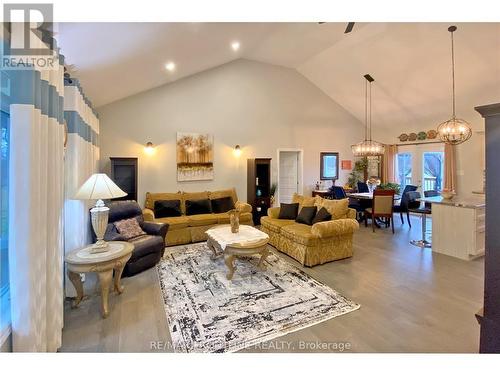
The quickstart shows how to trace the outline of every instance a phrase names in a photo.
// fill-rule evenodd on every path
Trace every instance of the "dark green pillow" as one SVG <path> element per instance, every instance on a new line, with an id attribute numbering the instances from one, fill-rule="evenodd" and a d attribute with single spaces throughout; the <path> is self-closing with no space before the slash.
<path id="1" fill-rule="evenodd" d="M 332 216 L 323 206 L 316 214 L 312 222 L 312 224 L 318 223 L 319 222 L 328 221 L 332 219 Z"/>
<path id="2" fill-rule="evenodd" d="M 208 214 L 212 213 L 212 209 L 210 200 L 208 199 L 202 199 L 200 200 L 186 200 L 186 215 L 191 216 L 189 215 Z"/>
<path id="3" fill-rule="evenodd" d="M 301 211 L 300 212 L 295 221 L 298 223 L 300 223 L 308 225 L 312 225 L 315 217 L 316 216 L 317 208 L 316 206 L 310 206 L 308 207 L 302 207 Z"/>
<path id="4" fill-rule="evenodd" d="M 211 200 L 211 205 L 213 214 L 214 213 L 225 213 L 235 208 L 235 206 L 232 197 L 221 197 L 223 198 L 219 198 Z"/>
<path id="5" fill-rule="evenodd" d="M 155 218 L 174 217 L 178 217 L 182 215 L 181 211 L 180 200 L 158 200 L 154 202 L 154 210 Z"/>
<path id="6" fill-rule="evenodd" d="M 280 219 L 295 220 L 297 217 L 299 204 L 297 203 L 285 204 L 287 203 L 281 203 L 280 207 L 280 211 L 278 217 L 278 219 Z"/>

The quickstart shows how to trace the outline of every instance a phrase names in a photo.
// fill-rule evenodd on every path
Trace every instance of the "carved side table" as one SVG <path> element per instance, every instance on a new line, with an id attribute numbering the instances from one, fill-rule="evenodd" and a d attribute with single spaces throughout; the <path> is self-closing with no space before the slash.
<path id="1" fill-rule="evenodd" d="M 103 318 L 107 318 L 109 314 L 108 301 L 109 291 L 114 272 L 114 290 L 120 295 L 124 289 L 120 283 L 123 270 L 127 262 L 130 258 L 134 249 L 133 245 L 127 242 L 117 241 L 110 241 L 108 244 L 108 251 L 99 253 L 92 253 L 92 245 L 72 251 L 66 255 L 65 260 L 67 267 L 67 273 L 70 280 L 76 289 L 77 296 L 71 307 L 75 308 L 79 305 L 83 298 L 83 287 L 80 275 L 82 273 L 94 272 L 98 274 L 101 291 L 101 300 L 102 314 Z"/>

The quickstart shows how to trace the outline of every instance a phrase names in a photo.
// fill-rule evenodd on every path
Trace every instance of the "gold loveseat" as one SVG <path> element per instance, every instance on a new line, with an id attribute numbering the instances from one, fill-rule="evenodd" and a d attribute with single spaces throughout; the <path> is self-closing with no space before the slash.
<path id="1" fill-rule="evenodd" d="M 268 209 L 268 216 L 261 217 L 261 229 L 270 236 L 269 243 L 279 250 L 299 261 L 302 265 L 312 266 L 353 256 L 353 232 L 360 228 L 356 219 L 356 211 L 348 208 L 348 199 L 342 200 L 327 200 L 320 197 L 309 198 L 295 194 L 293 198 L 293 203 L 299 203 L 299 211 L 304 206 L 310 206 L 325 207 L 332 216 L 332 220 L 316 223 L 311 226 L 297 223 L 293 220 L 278 219 L 280 208 L 276 207 Z"/>
<path id="2" fill-rule="evenodd" d="M 143 211 L 144 220 L 170 224 L 165 241 L 167 246 L 177 245 L 203 241 L 207 239 L 205 231 L 216 225 L 225 224 L 229 224 L 229 215 L 226 213 L 202 214 L 186 216 L 186 200 L 214 199 L 226 197 L 231 197 L 237 209 L 241 212 L 240 219 L 240 224 L 253 225 L 252 214 L 252 206 L 246 203 L 238 201 L 235 189 L 231 189 L 211 192 L 189 192 L 167 193 L 146 193 L 145 207 Z M 154 205 L 156 200 L 180 200 L 182 216 L 175 217 L 155 218 L 154 211 Z"/>

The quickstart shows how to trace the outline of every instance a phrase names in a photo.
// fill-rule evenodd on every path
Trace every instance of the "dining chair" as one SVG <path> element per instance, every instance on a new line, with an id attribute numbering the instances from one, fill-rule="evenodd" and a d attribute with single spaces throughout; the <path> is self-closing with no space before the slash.
<path id="1" fill-rule="evenodd" d="M 334 199 L 340 200 L 341 199 L 346 199 L 347 197 L 347 196 L 343 187 L 339 186 L 332 186 L 332 188 Z"/>
<path id="2" fill-rule="evenodd" d="M 409 198 L 407 193 L 411 192 L 416 191 L 418 187 L 414 185 L 406 185 L 401 196 L 401 198 L 400 203 L 394 206 L 394 212 L 398 213 L 399 211 L 402 224 L 404 224 L 404 223 L 403 213 L 406 213 L 409 226 L 411 227 L 411 222 L 409 216 L 409 212 L 408 210 L 410 205 L 415 206 L 412 202 L 409 201 Z"/>
<path id="3" fill-rule="evenodd" d="M 369 191 L 368 184 L 367 184 L 364 182 L 357 181 L 357 189 L 358 193 L 369 193 Z"/>
<path id="4" fill-rule="evenodd" d="M 429 197 L 440 196 L 440 193 L 436 190 L 426 190 L 428 191 L 424 191 L 424 197 Z M 425 207 L 431 209 L 432 203 L 430 202 L 425 202 Z"/>
<path id="5" fill-rule="evenodd" d="M 392 229 L 392 233 L 394 234 L 394 225 L 393 214 L 394 200 L 395 190 L 390 190 L 376 189 L 373 193 L 373 203 L 372 207 L 365 210 L 365 227 L 367 227 L 368 216 L 370 216 L 372 221 L 372 229 L 375 233 L 375 218 L 383 218 L 388 219 L 391 225 Z"/>

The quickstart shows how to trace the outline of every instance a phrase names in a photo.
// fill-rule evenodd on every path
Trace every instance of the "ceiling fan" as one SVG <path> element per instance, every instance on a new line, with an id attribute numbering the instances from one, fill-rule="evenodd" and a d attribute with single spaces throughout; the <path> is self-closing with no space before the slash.
<path id="1" fill-rule="evenodd" d="M 347 26 L 344 32 L 344 34 L 350 33 L 353 29 L 355 22 L 348 22 Z M 325 23 L 327 22 L 318 22 L 319 25 L 320 23 L 320 25 Z"/>

